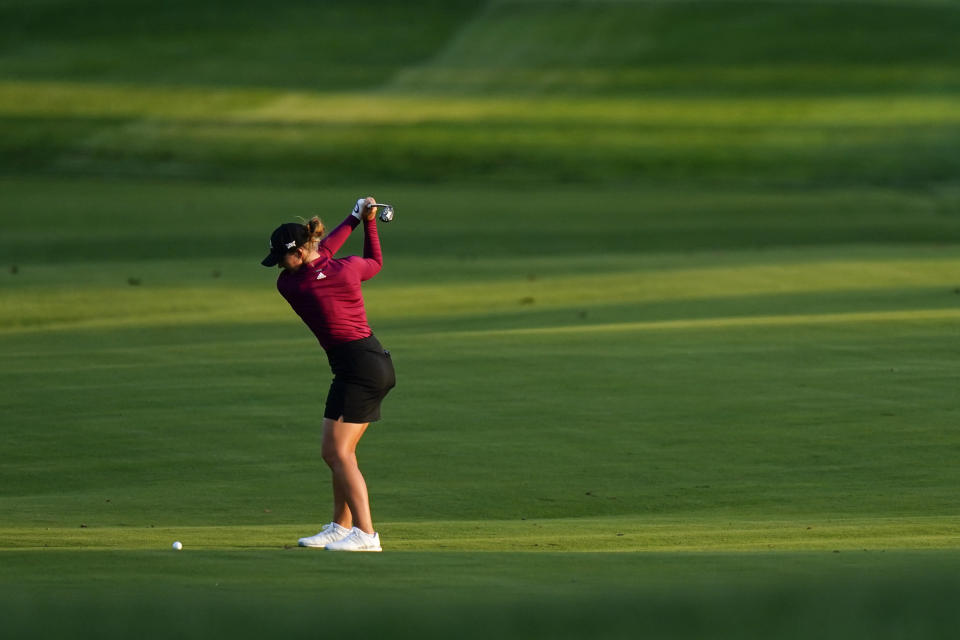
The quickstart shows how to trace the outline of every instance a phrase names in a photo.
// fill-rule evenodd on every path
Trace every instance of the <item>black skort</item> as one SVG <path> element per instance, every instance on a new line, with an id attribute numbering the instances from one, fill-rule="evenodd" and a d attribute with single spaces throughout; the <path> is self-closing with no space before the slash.
<path id="1" fill-rule="evenodd" d="M 333 346 L 326 352 L 334 376 L 326 401 L 324 418 L 362 424 L 379 420 L 381 401 L 396 384 L 395 373 L 390 353 L 384 349 L 375 336 Z"/>

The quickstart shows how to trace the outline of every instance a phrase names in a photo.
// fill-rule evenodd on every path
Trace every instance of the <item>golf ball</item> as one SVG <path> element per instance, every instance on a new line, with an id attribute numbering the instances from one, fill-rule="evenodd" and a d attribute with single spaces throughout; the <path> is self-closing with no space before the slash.
<path id="1" fill-rule="evenodd" d="M 180 550 L 184 547 L 180 541 L 177 541 L 173 542 L 172 547 L 175 550 Z"/>

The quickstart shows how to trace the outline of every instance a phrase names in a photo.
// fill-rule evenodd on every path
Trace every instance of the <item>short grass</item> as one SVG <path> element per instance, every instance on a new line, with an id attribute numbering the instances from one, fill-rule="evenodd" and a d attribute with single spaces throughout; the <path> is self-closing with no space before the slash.
<path id="1" fill-rule="evenodd" d="M 631 638 L 639 634 L 676 638 L 810 637 L 843 638 L 951 637 L 957 623 L 955 609 L 957 557 L 903 552 L 880 554 L 637 554 L 395 553 L 381 557 L 333 557 L 319 553 L 244 551 L 208 552 L 4 552 L 4 567 L 43 574 L 43 591 L 2 591 L 6 628 L 58 633 L 75 637 L 162 637 L 259 636 L 314 637 L 319 633 L 399 637 L 460 637 Z"/>
<path id="2" fill-rule="evenodd" d="M 257 265 L 269 229 L 279 220 L 320 212 L 331 222 L 347 209 L 356 188 L 311 189 L 36 179 L 6 183 L 11 209 L 2 251 L 9 259 L 0 293 L 4 427 L 0 537 L 10 621 L 57 632 L 63 624 L 98 637 L 149 625 L 144 634 L 313 630 L 358 628 L 354 617 L 375 610 L 359 629 L 403 636 L 442 635 L 494 609 L 503 635 L 573 637 L 590 628 L 609 637 L 632 635 L 638 626 L 682 637 L 739 637 L 744 631 L 799 638 L 831 621 L 826 637 L 899 637 L 898 633 L 943 634 L 954 625 L 955 566 L 960 560 L 954 349 L 959 261 L 952 192 L 830 191 L 801 195 L 776 190 L 720 193 L 709 199 L 724 212 L 722 225 L 702 194 L 641 189 L 620 194 L 642 203 L 635 214 L 582 215 L 594 190 L 565 187 L 531 192 L 546 200 L 551 219 L 530 215 L 516 191 L 456 187 L 463 204 L 437 211 L 434 190 L 384 185 L 381 197 L 397 200 L 398 222 L 381 227 L 387 266 L 366 288 L 372 325 L 393 352 L 401 381 L 360 450 L 386 552 L 381 558 L 343 559 L 293 546 L 328 518 L 327 477 L 318 456 L 318 415 L 329 375 L 321 351 L 273 290 L 274 273 Z M 333 580 L 349 589 L 317 606 L 312 600 Z M 46 231 L 46 242 L 33 251 L 25 241 Z M 807 198 L 824 209 L 797 216 Z"/>
<path id="3" fill-rule="evenodd" d="M 953 2 L 612 2 L 429 2 L 412 9 L 396 3 L 284 2 L 270 5 L 244 0 L 225 12 L 219 2 L 97 2 L 5 3 L 0 10 L 5 46 L 0 65 L 0 171 L 21 175 L 33 173 L 250 180 L 305 184 L 357 181 L 482 181 L 523 185 L 533 181 L 599 184 L 730 184 L 928 186 L 954 180 L 958 172 L 960 62 L 953 38 L 960 27 L 960 11 Z"/>

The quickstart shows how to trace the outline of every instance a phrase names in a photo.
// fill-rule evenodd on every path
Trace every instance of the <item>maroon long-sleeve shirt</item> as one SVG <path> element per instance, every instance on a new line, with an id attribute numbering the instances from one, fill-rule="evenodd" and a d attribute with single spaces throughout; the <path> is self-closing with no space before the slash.
<path id="1" fill-rule="evenodd" d="M 335 345 L 372 336 L 367 319 L 361 291 L 361 282 L 370 279 L 379 272 L 382 266 L 382 256 L 375 220 L 364 220 L 364 244 L 363 257 L 351 256 L 337 259 L 333 257 L 360 222 L 355 216 L 350 215 L 319 243 L 318 250 L 320 257 L 295 271 L 282 271 L 278 278 L 277 289 L 315 335 L 325 350 Z"/>

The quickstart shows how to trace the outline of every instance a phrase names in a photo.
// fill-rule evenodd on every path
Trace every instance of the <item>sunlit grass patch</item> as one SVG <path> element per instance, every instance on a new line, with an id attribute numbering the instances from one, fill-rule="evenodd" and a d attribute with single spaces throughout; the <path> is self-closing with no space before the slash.
<path id="1" fill-rule="evenodd" d="M 953 549 L 960 541 L 960 522 L 953 516 L 901 518 L 845 518 L 827 519 L 817 516 L 789 520 L 749 521 L 719 517 L 711 518 L 690 518 L 682 520 L 642 517 L 453 521 L 383 522 L 379 529 L 391 552 L 573 552 L 691 552 L 848 551 L 876 551 L 914 549 Z M 276 550 L 297 548 L 296 541 L 318 525 L 313 523 L 230 526 L 99 526 L 0 528 L 0 553 L 13 550 L 36 551 L 63 549 L 94 551 L 101 550 L 158 551 L 170 550 L 173 541 L 182 541 L 185 551 Z M 315 550 L 299 549 L 299 553 L 319 553 Z"/>
<path id="2" fill-rule="evenodd" d="M 922 174 L 941 178 L 955 166 L 949 150 L 960 129 L 960 109 L 951 95 L 905 95 L 789 97 L 589 97 L 558 100 L 547 97 L 430 96 L 386 93 L 336 93 L 79 84 L 6 82 L 0 86 L 0 127 L 6 128 L 10 167 L 51 167 L 61 171 L 143 173 L 152 165 L 166 175 L 222 176 L 233 171 L 283 172 L 294 180 L 312 171 L 322 171 L 328 178 L 367 175 L 397 179 L 470 179 L 484 175 L 517 181 L 528 178 L 591 182 L 662 176 L 676 178 L 774 179 L 811 183 L 845 181 L 851 178 L 883 182 L 897 173 L 912 181 Z"/>

